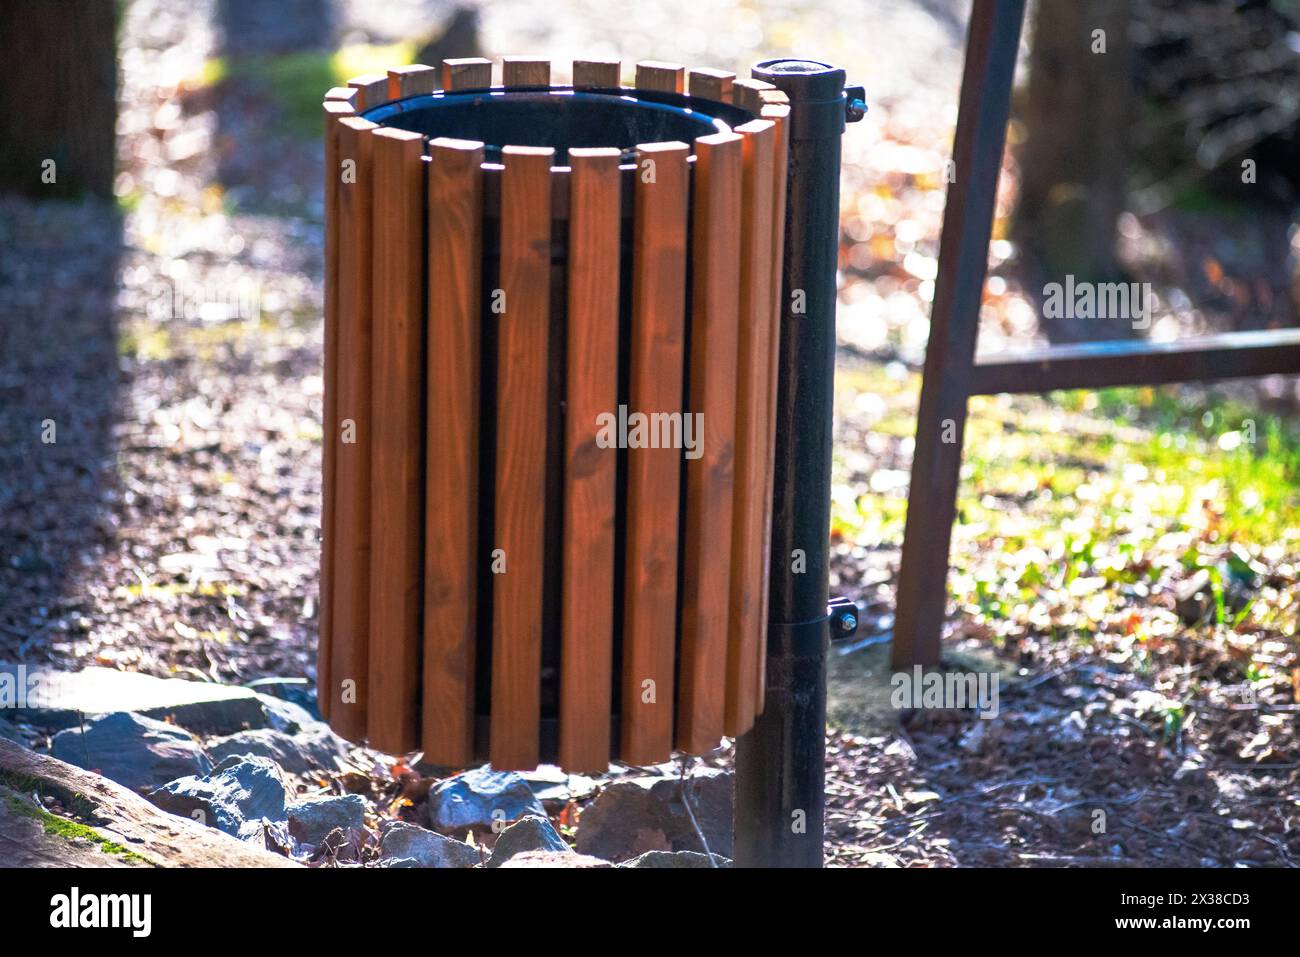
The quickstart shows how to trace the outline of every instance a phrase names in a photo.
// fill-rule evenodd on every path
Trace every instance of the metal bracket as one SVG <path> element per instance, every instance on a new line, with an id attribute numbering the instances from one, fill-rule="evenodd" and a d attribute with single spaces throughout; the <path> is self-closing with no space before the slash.
<path id="1" fill-rule="evenodd" d="M 860 121 L 867 115 L 868 109 L 866 98 L 865 87 L 860 85 L 846 86 L 844 90 L 846 121 L 850 123 Z"/>
<path id="2" fill-rule="evenodd" d="M 830 620 L 830 633 L 832 641 L 841 641 L 852 637 L 856 634 L 858 627 L 858 613 L 856 605 L 852 600 L 842 597 L 833 597 L 828 604 L 828 616 Z"/>

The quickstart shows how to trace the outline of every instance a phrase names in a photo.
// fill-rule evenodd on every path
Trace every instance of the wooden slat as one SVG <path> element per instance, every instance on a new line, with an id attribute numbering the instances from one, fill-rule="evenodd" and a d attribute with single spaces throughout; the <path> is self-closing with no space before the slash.
<path id="1" fill-rule="evenodd" d="M 441 138 L 429 143 L 428 192 L 428 319 L 427 382 L 426 507 L 424 579 L 422 745 L 426 761 L 439 765 L 466 766 L 474 759 L 475 638 L 477 631 L 479 416 L 480 296 L 483 143 Z"/>
<path id="2" fill-rule="evenodd" d="M 755 120 L 735 128 L 743 137 L 743 184 L 742 201 L 739 357 L 737 389 L 735 519 L 731 541 L 733 569 L 728 636 L 725 733 L 736 736 L 749 729 L 757 706 L 758 659 L 763 657 L 764 582 L 768 575 L 767 516 L 770 508 L 771 436 L 775 422 L 770 404 L 770 358 L 776 338 L 771 264 L 772 260 L 776 154 L 776 127 L 768 120 Z"/>
<path id="3" fill-rule="evenodd" d="M 549 87 L 551 76 L 550 60 L 532 57 L 506 56 L 502 62 L 503 86 L 507 88 L 530 87 Z"/>
<path id="4" fill-rule="evenodd" d="M 682 94 L 684 87 L 685 67 L 679 64 L 657 61 L 641 61 L 636 64 L 635 87 L 640 89 Z"/>
<path id="5" fill-rule="evenodd" d="M 491 85 L 492 61 L 484 58 L 458 58 L 442 61 L 442 88 L 449 91 L 472 89 L 488 89 Z"/>
<path id="6" fill-rule="evenodd" d="M 358 98 L 355 106 L 358 111 L 366 110 L 384 102 L 388 99 L 388 79 L 387 74 L 365 74 L 348 80 L 347 86 L 358 91 Z"/>
<path id="7" fill-rule="evenodd" d="M 333 448 L 335 475 L 330 609 L 332 626 L 330 713 L 332 726 L 342 735 L 356 741 L 365 737 L 367 728 L 368 648 L 369 622 L 365 615 L 369 577 L 368 563 L 357 566 L 359 550 L 368 547 L 369 500 L 360 501 L 361 489 L 368 485 L 368 455 L 359 445 L 369 442 L 369 428 L 356 422 L 358 415 L 364 424 L 367 410 L 360 408 L 358 379 L 369 381 L 369 369 L 358 367 L 362 358 L 348 350 L 369 339 L 371 308 L 371 211 L 373 184 L 370 137 L 376 125 L 356 117 L 338 119 L 336 156 L 326 161 L 336 170 L 337 246 L 336 360 L 333 386 L 334 406 L 325 439 Z M 344 444 L 344 418 L 353 418 L 357 444 Z"/>
<path id="8" fill-rule="evenodd" d="M 355 109 L 358 97 L 358 91 L 351 87 L 342 86 L 330 88 L 324 97 L 325 101 L 343 101 Z"/>
<path id="9" fill-rule="evenodd" d="M 681 452 L 677 449 L 629 448 L 627 456 L 626 552 L 621 705 L 621 757 L 630 763 L 654 763 L 667 759 L 672 745 L 678 536 Z M 670 413 L 681 410 L 683 394 L 684 330 L 689 146 L 674 142 L 638 146 L 635 198 L 629 413 Z"/>
<path id="10" fill-rule="evenodd" d="M 760 94 L 764 91 L 776 89 L 773 85 L 765 81 L 749 78 L 742 78 L 734 81 L 732 91 L 732 102 L 736 106 L 756 114 L 760 112 L 762 105 Z"/>
<path id="11" fill-rule="evenodd" d="M 338 361 L 338 199 L 340 176 L 338 141 L 338 120 L 353 113 L 350 102 L 326 99 L 322 107 L 325 154 L 325 264 L 323 350 L 322 465 L 321 560 L 318 612 L 317 695 L 318 708 L 323 718 L 328 719 L 335 694 L 331 677 L 333 532 L 335 459 L 338 429 L 335 411 L 337 399 L 336 373 Z"/>
<path id="12" fill-rule="evenodd" d="M 615 88 L 620 87 L 621 60 L 574 60 L 573 65 L 573 84 L 575 88 Z"/>
<path id="13" fill-rule="evenodd" d="M 405 97 L 430 93 L 437 89 L 439 72 L 436 68 L 421 64 L 414 64 L 388 70 L 387 99 L 392 100 Z"/>
<path id="14" fill-rule="evenodd" d="M 772 338 L 769 346 L 768 413 L 769 430 L 767 434 L 766 473 L 767 486 L 764 496 L 763 538 L 761 547 L 763 580 L 759 609 L 758 648 L 755 664 L 757 673 L 756 714 L 764 711 L 766 679 L 766 637 L 768 632 L 774 487 L 775 432 L 782 317 L 789 303 L 788 292 L 783 287 L 785 216 L 788 183 L 789 133 L 789 108 L 784 92 L 774 89 L 759 91 L 761 118 L 775 124 L 774 211 L 772 218 L 771 277 Z"/>
<path id="15" fill-rule="evenodd" d="M 732 559 L 726 544 L 732 540 L 734 476 L 737 414 L 738 302 L 740 294 L 740 248 L 742 224 L 742 136 L 733 132 L 696 138 L 692 222 L 692 279 L 688 411 L 703 428 L 695 430 L 696 449 L 688 450 L 681 608 L 681 644 L 677 698 L 676 747 L 697 754 L 716 748 L 723 733 Z"/>
<path id="16" fill-rule="evenodd" d="M 565 451 L 564 547 L 562 583 L 559 762 L 568 771 L 607 771 L 611 754 L 610 725 L 614 623 L 614 552 L 617 450 L 597 445 L 598 416 L 616 412 L 618 400 L 620 225 L 620 150 L 613 148 L 569 150 L 570 184 Z"/>
<path id="17" fill-rule="evenodd" d="M 720 102 L 730 103 L 732 99 L 732 87 L 735 80 L 735 73 L 709 68 L 694 68 L 689 73 L 689 92 L 691 96 L 704 98 Z"/>
<path id="18" fill-rule="evenodd" d="M 397 754 L 418 748 L 422 537 L 424 346 L 424 175 L 421 157 L 421 134 L 384 127 L 371 133 L 374 171 L 373 226 L 373 342 L 371 534 L 370 669 L 367 713 L 369 740 L 374 747 Z"/>
<path id="19" fill-rule="evenodd" d="M 1043 393 L 1056 390 L 1136 385 L 1151 385 L 1300 373 L 1300 328 L 1227 333 L 1172 341 L 1128 340 L 1068 344 L 998 356 L 978 357 L 973 369 L 970 394 L 1023 393 Z"/>
<path id="20" fill-rule="evenodd" d="M 503 150 L 500 288 L 505 296 L 505 309 L 498 319 L 498 396 L 496 468 L 496 527 L 492 544 L 504 554 L 506 570 L 494 579 L 490 760 L 495 769 L 533 768 L 539 760 L 541 643 L 543 580 L 547 558 L 544 547 L 546 484 L 550 270 L 551 164 L 554 152 L 551 148 L 507 147 Z"/>

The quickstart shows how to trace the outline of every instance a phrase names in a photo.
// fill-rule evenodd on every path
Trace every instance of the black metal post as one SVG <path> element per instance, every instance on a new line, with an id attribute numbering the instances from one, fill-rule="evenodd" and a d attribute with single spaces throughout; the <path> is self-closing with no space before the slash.
<path id="1" fill-rule="evenodd" d="M 790 100 L 788 190 L 782 291 L 769 613 L 766 704 L 752 730 L 738 740 L 736 754 L 735 864 L 742 867 L 820 867 L 823 862 L 826 656 L 829 642 L 828 579 L 836 288 L 841 138 L 848 112 L 860 117 L 862 100 L 845 96 L 845 71 L 817 61 L 774 60 L 756 64 L 751 74 L 782 89 Z"/>

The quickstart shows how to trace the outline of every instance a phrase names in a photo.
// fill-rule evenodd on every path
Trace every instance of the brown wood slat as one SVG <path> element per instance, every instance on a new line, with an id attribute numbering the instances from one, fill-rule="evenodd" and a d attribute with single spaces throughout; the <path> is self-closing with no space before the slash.
<path id="1" fill-rule="evenodd" d="M 607 771 L 611 754 L 610 725 L 614 622 L 614 552 L 617 450 L 597 446 L 597 416 L 617 412 L 618 396 L 620 228 L 620 150 L 613 148 L 569 150 L 570 184 L 567 345 L 564 535 L 559 730 L 559 761 L 568 771 Z"/>
<path id="2" fill-rule="evenodd" d="M 679 64 L 660 61 L 641 61 L 636 64 L 635 81 L 635 88 L 673 93 L 684 93 L 685 67 Z"/>
<path id="3" fill-rule="evenodd" d="M 532 57 L 508 56 L 503 58 L 502 64 L 503 86 L 507 88 L 549 86 L 551 78 L 551 65 L 549 60 Z"/>
<path id="4" fill-rule="evenodd" d="M 709 68 L 697 68 L 690 71 L 688 88 L 691 96 L 704 98 L 720 102 L 730 103 L 732 99 L 732 89 L 736 74 L 725 71 Z"/>
<path id="5" fill-rule="evenodd" d="M 428 188 L 428 281 L 426 500 L 423 633 L 422 746 L 427 761 L 439 765 L 466 766 L 474 759 L 475 640 L 477 631 L 479 416 L 480 296 L 483 143 L 441 138 L 429 143 Z"/>
<path id="6" fill-rule="evenodd" d="M 498 388 L 496 472 L 496 525 L 493 544 L 505 554 L 506 570 L 494 579 L 490 760 L 495 769 L 526 769 L 535 767 L 539 760 L 542 599 L 546 559 L 544 547 L 546 484 L 551 214 L 550 168 L 554 152 L 551 148 L 505 147 L 501 185 L 501 283 L 506 309 L 498 318 Z"/>
<path id="7" fill-rule="evenodd" d="M 703 430 L 694 432 L 700 444 L 686 463 L 686 505 L 676 747 L 694 754 L 716 748 L 723 733 L 728 653 L 729 598 L 732 561 L 727 545 L 732 539 L 737 396 L 738 302 L 740 291 L 740 239 L 742 227 L 742 135 L 720 133 L 695 139 L 690 340 L 689 414 L 702 416 Z"/>
<path id="8" fill-rule="evenodd" d="M 358 91 L 354 88 L 343 86 L 338 87 L 333 87 L 328 90 L 324 98 L 325 101 L 344 101 L 355 109 L 358 96 Z"/>
<path id="9" fill-rule="evenodd" d="M 336 410 L 337 396 L 336 373 L 338 361 L 338 198 L 340 178 L 338 139 L 338 120 L 353 113 L 350 101 L 331 101 L 328 96 L 322 107 L 325 154 L 325 264 L 323 349 L 322 464 L 321 559 L 318 611 L 317 688 L 318 710 L 327 721 L 334 696 L 331 676 L 332 616 L 333 518 L 335 503 L 334 485 L 336 444 L 338 435 Z"/>
<path id="10" fill-rule="evenodd" d="M 758 636 L 756 714 L 764 711 L 766 679 L 766 640 L 769 618 L 771 530 L 774 487 L 775 422 L 779 377 L 779 362 L 782 318 L 787 302 L 783 281 L 786 196 L 787 192 L 788 146 L 790 108 L 784 92 L 774 89 L 759 91 L 761 118 L 775 123 L 776 133 L 774 170 L 775 189 L 771 261 L 772 338 L 769 347 L 768 413 L 769 419 L 766 459 L 766 490 L 764 496 L 763 541 L 761 548 L 763 579 Z"/>
<path id="11" fill-rule="evenodd" d="M 365 74 L 348 80 L 347 86 L 358 91 L 358 97 L 355 107 L 358 112 L 368 109 L 386 101 L 388 97 L 388 79 L 387 74 Z"/>
<path id="12" fill-rule="evenodd" d="M 756 114 L 760 112 L 762 105 L 760 94 L 764 91 L 775 90 L 774 86 L 768 82 L 750 78 L 742 78 L 734 80 L 732 92 L 732 102 L 736 106 Z"/>
<path id="13" fill-rule="evenodd" d="M 775 337 L 770 263 L 772 258 L 776 128 L 769 120 L 755 120 L 735 128 L 743 137 L 743 182 L 742 201 L 739 357 L 737 388 L 735 520 L 731 541 L 733 568 L 728 635 L 725 731 L 733 737 L 749 729 L 756 709 L 758 658 L 763 657 L 763 588 L 767 573 L 767 532 L 765 524 L 770 497 L 769 478 L 772 462 L 769 437 L 774 423 L 769 405 L 769 357 Z"/>
<path id="14" fill-rule="evenodd" d="M 444 90 L 452 91 L 470 89 L 485 89 L 491 86 L 492 61 L 484 58 L 456 58 L 442 61 L 442 86 Z"/>
<path id="15" fill-rule="evenodd" d="M 371 133 L 374 173 L 373 222 L 373 342 L 371 534 L 370 668 L 367 711 L 369 741 L 378 749 L 397 754 L 418 748 L 422 537 L 424 348 L 424 176 L 419 133 L 383 127 Z"/>
<path id="16" fill-rule="evenodd" d="M 392 100 L 417 95 L 430 93 L 437 89 L 439 72 L 436 68 L 422 64 L 414 64 L 391 69 L 388 72 L 387 99 Z"/>
<path id="17" fill-rule="evenodd" d="M 621 60 L 574 60 L 573 65 L 573 84 L 575 88 L 615 88 L 620 86 Z"/>
<path id="18" fill-rule="evenodd" d="M 330 606 L 332 636 L 330 706 L 331 724 L 341 734 L 356 741 L 366 736 L 368 677 L 368 619 L 361 616 L 368 593 L 369 567 L 355 565 L 363 527 L 368 527 L 369 501 L 358 501 L 359 487 L 369 476 L 358 478 L 356 471 L 368 461 L 357 444 L 343 445 L 343 419 L 365 414 L 357 409 L 356 378 L 369 372 L 357 368 L 358 357 L 343 349 L 354 345 L 371 326 L 371 216 L 373 183 L 370 141 L 373 123 L 352 116 L 337 120 L 336 157 L 331 162 L 336 170 L 337 248 L 336 366 L 334 376 L 334 405 L 325 438 L 332 448 L 335 473 L 332 516 Z M 356 436 L 368 442 L 368 430 Z"/>
<path id="19" fill-rule="evenodd" d="M 668 758 L 672 746 L 678 534 L 681 450 L 636 448 L 627 453 L 626 553 L 622 691 L 621 758 L 631 763 L 655 763 Z M 689 178 L 687 144 L 674 142 L 639 145 L 635 189 L 630 388 L 630 413 L 680 412 L 683 394 L 684 324 Z M 648 700 L 647 680 L 653 682 L 653 701 Z"/>

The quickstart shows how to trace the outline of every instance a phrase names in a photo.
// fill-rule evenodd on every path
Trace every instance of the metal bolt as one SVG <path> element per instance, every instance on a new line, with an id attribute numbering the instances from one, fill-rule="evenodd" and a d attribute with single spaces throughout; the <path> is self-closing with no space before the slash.
<path id="1" fill-rule="evenodd" d="M 847 634 L 851 633 L 856 630 L 858 624 L 855 614 L 849 613 L 841 617 L 840 624 L 841 631 Z"/>

